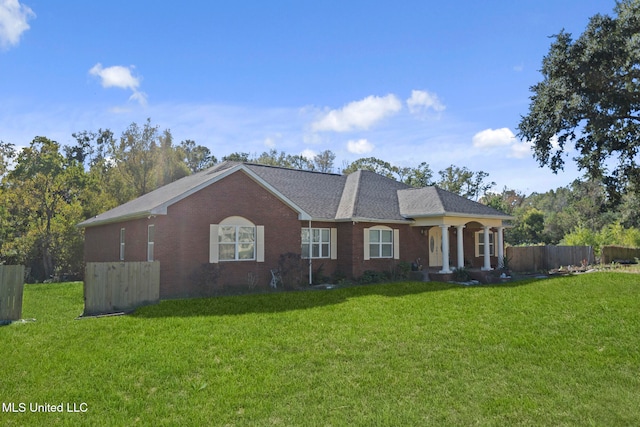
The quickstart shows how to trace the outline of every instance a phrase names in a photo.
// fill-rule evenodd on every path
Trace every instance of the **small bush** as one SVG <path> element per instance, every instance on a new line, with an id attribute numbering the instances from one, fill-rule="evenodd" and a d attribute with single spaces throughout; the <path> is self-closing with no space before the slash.
<path id="1" fill-rule="evenodd" d="M 412 264 L 404 261 L 400 261 L 395 267 L 394 272 L 394 279 L 399 280 L 404 280 L 408 279 L 410 271 L 412 270 Z"/>
<path id="2" fill-rule="evenodd" d="M 347 277 L 345 273 L 339 270 L 336 270 L 333 274 L 331 278 L 331 283 L 339 284 L 341 282 L 347 280 Z"/>
<path id="3" fill-rule="evenodd" d="M 312 281 L 313 285 L 316 285 L 330 282 L 331 278 L 328 276 L 324 275 L 324 264 L 320 264 L 316 270 L 313 273 Z"/>
<path id="4" fill-rule="evenodd" d="M 366 270 L 363 274 L 358 280 L 358 284 L 364 284 L 377 283 L 383 281 L 388 278 L 384 273 L 372 270 Z"/>
<path id="5" fill-rule="evenodd" d="M 469 281 L 470 277 L 470 274 L 468 269 L 464 267 L 458 267 L 453 270 L 453 280 L 459 282 L 465 282 Z"/>
<path id="6" fill-rule="evenodd" d="M 302 259 L 300 254 L 289 252 L 280 255 L 278 263 L 278 269 L 280 273 L 283 285 L 285 289 L 291 289 L 303 283 L 302 277 L 304 260 Z"/>

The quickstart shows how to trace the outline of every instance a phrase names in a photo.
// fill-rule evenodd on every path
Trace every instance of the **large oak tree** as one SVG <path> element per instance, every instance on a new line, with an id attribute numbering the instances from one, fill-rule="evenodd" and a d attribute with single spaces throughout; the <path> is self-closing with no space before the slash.
<path id="1" fill-rule="evenodd" d="M 528 114 L 521 119 L 518 128 L 520 137 L 533 143 L 534 156 L 541 166 L 549 166 L 553 172 L 563 169 L 565 160 L 572 144 L 577 152 L 575 159 L 579 168 L 587 173 L 590 178 L 604 181 L 613 194 L 626 191 L 640 184 L 640 172 L 638 151 L 640 147 L 640 0 L 624 0 L 617 3 L 615 9 L 616 16 L 596 15 L 591 18 L 584 32 L 575 41 L 570 34 L 563 31 L 557 35 L 542 63 L 543 80 L 531 88 L 533 93 Z"/>

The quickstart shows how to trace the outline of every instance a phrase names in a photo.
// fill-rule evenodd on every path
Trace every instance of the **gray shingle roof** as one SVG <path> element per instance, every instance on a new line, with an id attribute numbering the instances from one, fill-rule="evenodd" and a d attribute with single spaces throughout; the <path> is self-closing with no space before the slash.
<path id="1" fill-rule="evenodd" d="M 298 212 L 300 219 L 331 220 L 407 221 L 412 218 L 450 214 L 490 217 L 510 218 L 502 212 L 435 187 L 415 189 L 404 184 L 369 171 L 358 171 L 348 175 L 343 175 L 297 170 L 256 164 L 233 162 L 224 162 L 209 169 L 181 179 L 83 222 L 78 226 L 85 227 L 166 213 L 167 207 L 233 173 L 242 172 L 246 173 Z"/>
<path id="2" fill-rule="evenodd" d="M 508 215 L 493 208 L 474 201 L 434 186 L 430 187 L 405 189 L 398 191 L 398 195 L 401 214 L 405 217 L 411 218 L 450 215 L 463 215 L 485 217 L 500 217 L 504 219 L 510 218 Z"/>
<path id="3" fill-rule="evenodd" d="M 347 176 L 339 210 L 336 214 L 336 219 L 372 219 L 405 220 L 401 214 L 398 201 L 398 190 L 409 188 L 407 185 L 385 177 L 370 171 L 361 170 Z"/>
<path id="4" fill-rule="evenodd" d="M 345 177 L 341 175 L 291 169 L 246 163 L 246 167 L 272 186 L 307 213 L 313 218 L 334 219 L 341 198 Z"/>

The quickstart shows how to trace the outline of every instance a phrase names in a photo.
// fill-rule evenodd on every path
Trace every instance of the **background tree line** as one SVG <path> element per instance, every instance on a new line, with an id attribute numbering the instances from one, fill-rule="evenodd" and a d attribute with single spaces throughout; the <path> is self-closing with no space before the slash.
<path id="1" fill-rule="evenodd" d="M 161 130 L 148 120 L 143 126 L 133 123 L 118 137 L 110 130 L 84 131 L 73 134 L 75 144 L 63 146 L 45 137 L 37 137 L 25 148 L 18 150 L 11 144 L 0 142 L 0 263 L 23 264 L 29 268 L 31 280 L 41 281 L 70 274 L 79 274 L 83 268 L 83 235 L 75 224 L 190 174 L 209 168 L 219 162 L 209 149 L 190 140 L 174 143 L 170 130 Z M 311 158 L 271 150 L 257 155 L 239 152 L 228 154 L 221 159 L 316 171 L 347 174 L 360 170 L 369 170 L 415 187 L 435 185 L 452 192 L 488 205 L 514 216 L 513 227 L 507 230 L 505 237 L 508 244 L 589 244 L 598 247 L 604 244 L 622 244 L 640 247 L 639 215 L 640 199 L 635 192 L 626 192 L 621 197 L 609 198 L 606 182 L 591 179 L 577 180 L 570 185 L 543 193 L 534 193 L 527 196 L 517 190 L 504 188 L 501 192 L 491 191 L 496 184 L 488 179 L 488 173 L 452 165 L 435 174 L 425 161 L 414 167 L 398 167 L 375 157 L 360 158 L 337 169 L 334 164 L 335 154 L 328 149 Z"/>
<path id="2" fill-rule="evenodd" d="M 19 150 L 10 143 L 0 142 L 0 263 L 27 265 L 31 280 L 42 281 L 67 275 L 79 275 L 83 268 L 83 234 L 76 226 L 80 222 L 190 174 L 206 169 L 216 164 L 218 160 L 208 148 L 186 139 L 176 145 L 169 129 L 161 130 L 148 119 L 142 126 L 133 123 L 117 137 L 111 129 L 77 132 L 72 135 L 76 143 L 62 146 L 57 142 L 42 136 L 35 137 L 27 147 Z M 487 182 L 488 174 L 452 165 L 438 173 L 439 179 L 435 180 L 433 172 L 425 161 L 416 167 L 396 167 L 385 161 L 372 157 L 359 159 L 338 169 L 334 166 L 335 154 L 328 149 L 311 158 L 271 150 L 257 155 L 240 152 L 228 154 L 222 160 L 242 161 L 321 172 L 350 173 L 361 169 L 373 171 L 415 187 L 437 185 L 466 197 L 477 199 L 496 183 Z"/>

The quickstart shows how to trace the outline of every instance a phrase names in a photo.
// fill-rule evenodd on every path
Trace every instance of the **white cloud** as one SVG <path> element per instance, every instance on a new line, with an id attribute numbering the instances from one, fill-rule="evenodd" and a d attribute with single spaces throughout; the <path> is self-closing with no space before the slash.
<path id="1" fill-rule="evenodd" d="M 104 68 L 101 63 L 98 63 L 89 70 L 89 74 L 100 77 L 102 86 L 106 88 L 112 87 L 127 88 L 136 91 L 140 84 L 140 79 L 132 75 L 132 68 L 121 66 L 115 66 Z"/>
<path id="2" fill-rule="evenodd" d="M 25 5 L 20 4 L 18 0 L 0 0 L 0 47 L 4 49 L 17 45 L 22 34 L 30 28 L 28 20 L 36 16 L 32 9 Z"/>
<path id="3" fill-rule="evenodd" d="M 365 139 L 360 139 L 358 140 L 351 140 L 347 142 L 347 149 L 350 153 L 357 154 L 365 154 L 371 152 L 375 148 L 374 145 Z"/>
<path id="4" fill-rule="evenodd" d="M 312 124 L 312 131 L 325 131 L 344 132 L 356 129 L 369 129 L 372 125 L 386 117 L 396 113 L 402 109 L 402 104 L 395 95 L 391 94 L 383 97 L 371 96 L 359 101 L 355 101 L 348 104 L 341 109 L 329 111 L 321 118 Z"/>
<path id="5" fill-rule="evenodd" d="M 503 128 L 499 129 L 487 129 L 477 133 L 473 137 L 472 142 L 474 147 L 479 148 L 489 148 L 510 145 L 515 141 L 515 136 L 509 128 Z"/>
<path id="6" fill-rule="evenodd" d="M 521 159 L 527 157 L 532 157 L 532 143 L 527 141 L 515 141 L 511 147 L 511 151 L 508 155 L 508 157 Z"/>
<path id="7" fill-rule="evenodd" d="M 533 143 L 519 140 L 509 128 L 502 128 L 500 129 L 489 129 L 476 133 L 473 138 L 473 146 L 480 149 L 488 150 L 497 147 L 502 147 L 506 152 L 506 157 L 520 159 L 531 156 Z M 553 139 L 551 144 L 554 145 Z"/>
<path id="8" fill-rule="evenodd" d="M 137 101 L 140 105 L 144 105 L 143 106 L 147 104 L 147 94 L 143 92 L 135 90 L 134 90 L 133 94 L 130 96 L 129 100 L 133 101 Z"/>
<path id="9" fill-rule="evenodd" d="M 102 87 L 107 88 L 114 87 L 131 90 L 133 92 L 129 99 L 129 100 L 136 101 L 142 105 L 146 105 L 147 101 L 147 95 L 139 90 L 140 82 L 140 78 L 133 75 L 132 70 L 134 66 L 129 67 L 119 66 L 113 66 L 104 68 L 101 63 L 98 63 L 89 70 L 89 74 L 99 77 L 101 82 Z"/>
<path id="10" fill-rule="evenodd" d="M 301 152 L 301 156 L 311 161 L 313 161 L 313 160 L 317 153 L 310 149 L 306 149 Z"/>
<path id="11" fill-rule="evenodd" d="M 431 109 L 437 112 L 441 112 L 446 108 L 442 102 L 439 99 L 437 95 L 427 91 L 413 90 L 410 98 L 406 100 L 409 111 L 413 114 L 424 112 L 427 110 Z"/>

